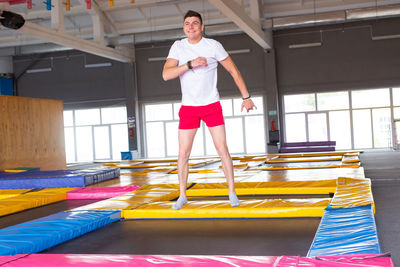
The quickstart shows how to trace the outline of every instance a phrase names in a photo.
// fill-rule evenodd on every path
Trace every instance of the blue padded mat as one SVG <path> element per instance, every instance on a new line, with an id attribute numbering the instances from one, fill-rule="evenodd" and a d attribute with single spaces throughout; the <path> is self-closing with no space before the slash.
<path id="1" fill-rule="evenodd" d="M 107 180 L 119 177 L 120 173 L 120 168 L 97 168 L 95 169 L 69 170 L 45 171 L 36 171 L 16 173 L 0 173 L 0 189 L 20 189 L 53 188 L 76 187 L 81 187 L 94 184 Z"/>
<path id="2" fill-rule="evenodd" d="M 371 205 L 366 206 L 346 208 L 337 208 L 327 207 L 324 214 L 313 242 L 307 256 L 309 257 L 329 255 L 362 254 L 377 254 L 381 253 L 374 217 L 374 214 Z"/>
<path id="3" fill-rule="evenodd" d="M 120 211 L 112 210 L 95 210 L 91 211 L 65 211 L 35 220 L 9 227 L 0 230 L 0 255 L 12 255 L 24 253 L 36 253 L 77 237 L 116 221 L 120 221 Z"/>

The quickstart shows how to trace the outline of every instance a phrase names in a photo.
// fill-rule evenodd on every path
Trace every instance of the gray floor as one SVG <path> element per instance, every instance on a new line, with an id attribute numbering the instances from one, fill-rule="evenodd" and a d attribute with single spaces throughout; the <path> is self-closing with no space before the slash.
<path id="1" fill-rule="evenodd" d="M 365 176 L 371 179 L 372 183 L 372 187 L 376 209 L 376 213 L 375 215 L 377 228 L 381 246 L 383 252 L 391 252 L 393 261 L 396 266 L 400 266 L 400 214 L 397 214 L 400 208 L 400 151 L 384 151 L 372 152 L 367 151 L 362 153 L 360 158 L 365 170 Z"/>

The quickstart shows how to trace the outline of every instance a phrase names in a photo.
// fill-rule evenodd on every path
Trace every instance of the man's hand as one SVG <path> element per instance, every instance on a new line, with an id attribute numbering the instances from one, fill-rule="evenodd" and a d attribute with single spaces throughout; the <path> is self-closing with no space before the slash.
<path id="1" fill-rule="evenodd" d="M 251 99 L 249 98 L 250 99 L 243 100 L 241 107 L 241 112 L 242 112 L 244 108 L 245 108 L 248 113 L 250 110 L 257 109 L 257 108 Z"/>
<path id="2" fill-rule="evenodd" d="M 191 61 L 191 66 L 194 68 L 201 66 L 208 66 L 206 58 L 202 57 L 199 57 Z"/>

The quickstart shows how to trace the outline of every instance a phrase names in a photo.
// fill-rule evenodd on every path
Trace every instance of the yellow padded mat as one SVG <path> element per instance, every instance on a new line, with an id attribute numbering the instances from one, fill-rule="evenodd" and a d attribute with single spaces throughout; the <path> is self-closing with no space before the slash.
<path id="1" fill-rule="evenodd" d="M 352 156 L 344 155 L 342 159 L 342 163 L 356 163 L 360 162 L 359 156 L 358 155 L 356 156 Z"/>
<path id="2" fill-rule="evenodd" d="M 219 173 L 220 171 L 209 169 L 197 169 L 199 170 L 194 169 L 190 169 L 189 168 L 188 173 L 201 173 L 199 174 L 204 173 L 202 174 L 207 173 Z M 179 172 L 176 170 L 174 170 L 169 173 L 171 174 L 176 174 Z"/>
<path id="3" fill-rule="evenodd" d="M 359 168 L 361 166 L 360 162 L 356 162 L 354 163 L 343 163 L 339 166 L 342 168 Z"/>
<path id="4" fill-rule="evenodd" d="M 364 151 L 360 150 L 355 150 L 357 151 L 341 151 L 327 152 L 323 152 L 305 153 L 299 153 L 281 154 L 277 154 L 274 156 L 279 156 L 280 158 L 299 157 L 306 157 L 331 156 L 340 156 L 351 153 L 361 153 Z"/>
<path id="5" fill-rule="evenodd" d="M 80 207 L 73 209 L 76 210 L 91 210 L 112 209 L 119 210 L 136 208 L 144 204 L 155 202 L 164 201 L 168 201 L 177 198 L 179 195 L 179 190 L 177 185 L 152 185 L 144 186 L 136 190 L 123 195 L 101 201 Z"/>
<path id="6" fill-rule="evenodd" d="M 309 162 L 328 161 L 338 161 L 342 160 L 342 156 L 327 156 L 323 157 L 305 157 L 293 158 L 276 158 L 268 159 L 264 162 L 269 163 L 281 163 L 300 162 Z"/>
<path id="7" fill-rule="evenodd" d="M 66 193 L 71 190 L 76 188 L 56 188 L 54 189 L 44 189 L 36 191 L 30 192 L 25 193 L 15 197 L 11 197 L 6 199 L 0 200 L 0 216 L 2 216 L 10 214 L 24 210 L 33 208 L 56 202 L 61 201 L 66 199 Z"/>
<path id="8" fill-rule="evenodd" d="M 12 197 L 15 197 L 23 193 L 30 191 L 32 189 L 1 189 L 0 192 L 0 199 L 4 199 Z"/>
<path id="9" fill-rule="evenodd" d="M 266 156 L 260 156 L 256 157 L 246 158 L 240 159 L 240 162 L 244 162 L 255 161 L 255 162 L 260 161 L 265 161 L 269 158 Z"/>
<path id="10" fill-rule="evenodd" d="M 336 190 L 336 179 L 330 179 L 332 180 L 309 181 L 285 181 L 263 182 L 243 182 L 235 184 L 237 195 L 266 195 L 301 194 L 325 194 L 334 193 Z M 187 191 L 187 196 L 215 196 L 228 195 L 228 187 L 227 183 L 203 183 L 199 184 L 196 184 Z"/>
<path id="11" fill-rule="evenodd" d="M 237 207 L 231 207 L 228 201 L 189 201 L 182 209 L 178 210 L 171 209 L 174 202 L 158 202 L 141 206 L 135 209 L 123 210 L 123 218 L 128 219 L 158 219 L 163 218 L 168 219 L 175 218 L 276 218 L 299 217 L 322 217 L 325 209 L 328 205 L 331 199 L 330 198 L 322 199 L 294 199 L 254 200 L 241 200 L 241 206 Z"/>
<path id="12" fill-rule="evenodd" d="M 371 187 L 371 183 L 370 179 L 357 179 L 353 178 L 339 177 L 337 181 L 337 188 L 334 196 L 331 203 L 331 207 L 349 207 L 369 205 L 374 205 L 373 197 Z"/>
<path id="13" fill-rule="evenodd" d="M 282 163 L 271 165 L 264 165 L 260 167 L 250 167 L 246 169 L 247 171 L 252 170 L 280 170 L 301 169 L 312 169 L 333 168 L 338 168 L 342 165 L 340 161 L 328 161 L 326 162 L 304 162 L 286 163 Z"/>

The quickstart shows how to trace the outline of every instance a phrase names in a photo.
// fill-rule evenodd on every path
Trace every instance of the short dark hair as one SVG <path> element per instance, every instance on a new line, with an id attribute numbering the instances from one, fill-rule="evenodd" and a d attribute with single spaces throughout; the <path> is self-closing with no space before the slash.
<path id="1" fill-rule="evenodd" d="M 184 17 L 184 21 L 187 17 L 196 17 L 200 19 L 201 24 L 203 24 L 201 15 L 197 12 L 192 10 L 191 10 L 187 11 L 187 12 Z"/>

